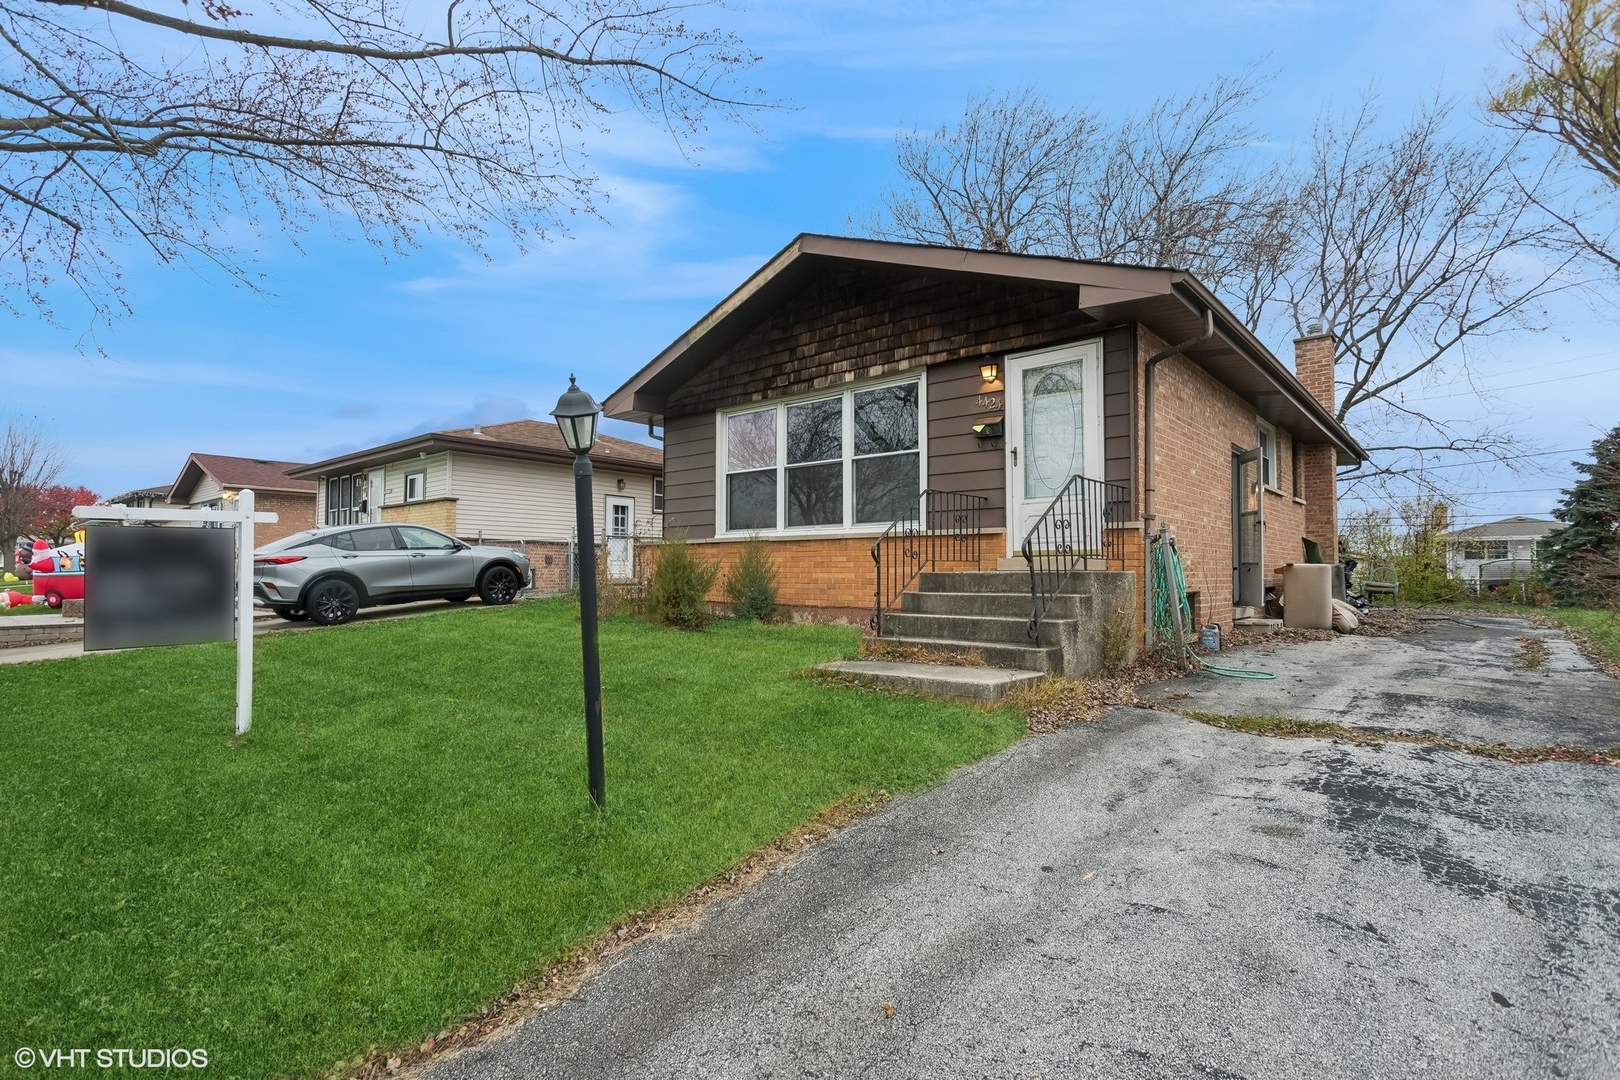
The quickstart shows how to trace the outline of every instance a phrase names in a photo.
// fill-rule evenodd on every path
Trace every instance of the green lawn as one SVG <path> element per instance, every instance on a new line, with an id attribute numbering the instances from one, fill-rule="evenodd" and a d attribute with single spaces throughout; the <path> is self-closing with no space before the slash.
<path id="1" fill-rule="evenodd" d="M 259 638 L 255 729 L 241 748 L 229 747 L 234 651 L 225 645 L 136 652 L 0 669 L 0 1033 L 14 1047 L 206 1047 L 211 1077 L 317 1072 L 374 1045 L 414 1041 L 481 1006 L 616 917 L 677 895 L 850 791 L 915 788 L 1016 740 L 1021 717 L 825 685 L 790 673 L 857 650 L 853 629 L 719 624 L 707 634 L 686 634 L 620 618 L 602 628 L 609 813 L 596 816 L 586 798 L 577 624 L 567 603 L 551 601 Z"/>

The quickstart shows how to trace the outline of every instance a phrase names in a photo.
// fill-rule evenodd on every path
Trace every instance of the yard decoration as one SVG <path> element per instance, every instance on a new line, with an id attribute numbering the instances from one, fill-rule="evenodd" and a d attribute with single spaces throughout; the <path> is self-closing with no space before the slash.
<path id="1" fill-rule="evenodd" d="M 43 603 L 52 608 L 59 608 L 64 600 L 83 599 L 85 595 L 84 555 L 83 532 L 76 533 L 76 543 L 53 547 L 42 539 L 35 541 L 28 566 L 33 573 L 33 591 L 36 603 Z"/>

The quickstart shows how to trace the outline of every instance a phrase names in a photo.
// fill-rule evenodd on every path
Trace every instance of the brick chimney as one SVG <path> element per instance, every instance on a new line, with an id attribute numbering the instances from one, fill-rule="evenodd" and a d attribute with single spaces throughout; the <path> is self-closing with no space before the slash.
<path id="1" fill-rule="evenodd" d="M 1318 541 L 1327 560 L 1337 561 L 1338 524 L 1337 509 L 1336 449 L 1330 444 L 1312 444 L 1299 447 L 1303 495 L 1306 501 L 1305 526 L 1307 536 Z M 1294 341 L 1296 374 L 1304 388 L 1332 415 L 1336 406 L 1335 381 L 1336 337 L 1314 325 L 1308 328 L 1308 334 Z"/>

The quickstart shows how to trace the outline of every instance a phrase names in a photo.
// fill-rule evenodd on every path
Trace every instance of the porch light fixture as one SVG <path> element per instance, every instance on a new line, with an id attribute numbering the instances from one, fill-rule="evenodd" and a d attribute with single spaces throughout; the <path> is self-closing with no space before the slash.
<path id="1" fill-rule="evenodd" d="M 598 641 L 598 611 L 592 466 L 588 454 L 596 439 L 601 408 L 588 393 L 578 388 L 572 373 L 569 386 L 552 413 L 560 428 L 565 443 L 575 456 L 574 470 L 583 671 L 588 764 L 588 784 L 591 799 L 599 809 L 605 806 L 605 793 L 600 671 Z"/>
<path id="2" fill-rule="evenodd" d="M 997 381 L 999 377 L 999 364 L 993 360 L 988 362 L 981 363 L 980 368 L 981 377 L 985 383 L 992 383 Z"/>

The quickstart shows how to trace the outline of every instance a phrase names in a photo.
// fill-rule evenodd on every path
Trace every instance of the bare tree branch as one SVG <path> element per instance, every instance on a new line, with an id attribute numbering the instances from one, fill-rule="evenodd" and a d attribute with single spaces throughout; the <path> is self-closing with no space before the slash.
<path id="1" fill-rule="evenodd" d="M 617 113 L 636 111 L 688 148 L 715 117 L 742 121 L 761 95 L 735 86 L 735 76 L 756 59 L 729 33 L 693 29 L 686 20 L 708 1 L 662 4 L 636 0 L 454 0 L 427 16 L 382 0 L 264 0 L 251 12 L 204 0 L 200 19 L 177 17 L 125 0 L 0 0 L 0 306 L 29 305 L 50 316 L 49 299 L 60 282 L 80 290 L 102 319 L 124 309 L 116 252 L 135 239 L 165 261 L 201 260 L 253 285 L 241 252 L 242 223 L 257 232 L 265 216 L 294 237 L 320 217 L 353 221 L 367 240 L 403 250 L 425 229 L 442 231 L 479 248 L 493 229 L 521 247 L 565 228 L 571 215 L 598 213 L 597 178 L 586 169 L 583 140 Z"/>
<path id="2" fill-rule="evenodd" d="M 58 444 L 38 427 L 12 418 L 0 432 L 0 563 L 6 572 L 15 572 L 15 546 L 34 513 L 40 491 L 54 483 L 66 465 L 66 460 Z"/>

